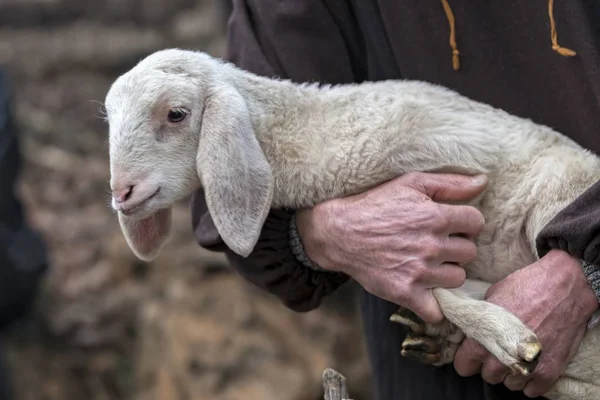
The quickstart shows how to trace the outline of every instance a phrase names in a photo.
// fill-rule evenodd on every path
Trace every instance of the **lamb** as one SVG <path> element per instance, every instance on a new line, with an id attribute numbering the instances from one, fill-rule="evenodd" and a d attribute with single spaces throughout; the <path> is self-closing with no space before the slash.
<path id="1" fill-rule="evenodd" d="M 137 257 L 146 261 L 154 259 L 170 234 L 172 205 L 202 186 L 209 211 L 221 237 L 231 250 L 244 257 L 251 254 L 270 208 L 305 208 L 328 199 L 357 194 L 400 175 L 415 172 L 456 172 L 473 175 L 486 174 L 490 182 L 483 194 L 469 204 L 480 210 L 486 219 L 485 228 L 476 241 L 479 256 L 465 267 L 468 279 L 462 287 L 452 290 L 437 288 L 433 291 L 446 319 L 442 325 L 425 325 L 408 310 L 401 310 L 390 319 L 409 325 L 416 334 L 440 335 L 447 338 L 442 358 L 434 362 L 435 366 L 452 362 L 456 345 L 466 336 L 476 340 L 516 373 L 532 374 L 542 350 L 536 335 L 512 313 L 482 299 L 487 287 L 537 259 L 535 237 L 550 219 L 600 178 L 600 159 L 555 130 L 466 98 L 449 89 L 419 81 L 385 81 L 331 86 L 260 77 L 199 51 L 165 48 L 146 57 L 112 84 L 105 99 L 109 133 L 110 184 L 113 195 L 112 205 L 128 245 Z M 590 328 L 568 369 L 546 397 L 552 400 L 600 399 L 600 333 Z M 408 349 L 416 338 L 410 336 L 405 343 Z"/>

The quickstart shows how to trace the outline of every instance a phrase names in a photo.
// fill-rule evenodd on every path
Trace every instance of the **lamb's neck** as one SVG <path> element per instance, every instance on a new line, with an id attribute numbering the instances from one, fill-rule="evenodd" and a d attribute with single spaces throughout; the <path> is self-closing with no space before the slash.
<path id="1" fill-rule="evenodd" d="M 275 190 L 273 202 L 274 207 L 295 207 L 308 206 L 319 200 L 343 194 L 344 190 L 338 183 L 347 181 L 350 177 L 345 170 L 337 166 L 338 160 L 332 163 L 332 155 L 342 158 L 348 158 L 348 149 L 343 149 L 343 143 L 327 136 L 327 126 L 316 127 L 314 110 L 319 108 L 320 98 L 320 89 L 315 85 L 303 85 L 284 80 L 274 80 L 243 72 L 235 78 L 234 85 L 244 98 L 249 112 L 254 132 L 267 159 L 272 167 L 275 183 Z M 331 176 L 330 170 L 338 171 L 336 177 Z M 337 118 L 330 114 L 331 119 Z"/>
<path id="2" fill-rule="evenodd" d="M 301 85 L 286 81 L 273 80 L 241 72 L 234 84 L 245 99 L 249 110 L 252 124 L 263 151 L 273 169 L 275 181 L 274 206 L 291 207 L 309 206 L 327 199 L 353 194 L 409 171 L 448 171 L 473 173 L 485 171 L 491 160 L 480 150 L 489 146 L 478 132 L 479 139 L 459 133 L 444 146 L 436 145 L 436 117 L 416 115 L 424 111 L 435 112 L 436 107 L 422 107 L 413 102 L 410 94 L 399 96 L 405 86 L 395 88 L 386 92 L 383 85 L 376 90 L 356 86 L 330 90 L 321 89 L 315 85 Z M 440 129 L 439 134 L 448 134 Z M 420 94 L 414 98 L 424 98 Z"/>

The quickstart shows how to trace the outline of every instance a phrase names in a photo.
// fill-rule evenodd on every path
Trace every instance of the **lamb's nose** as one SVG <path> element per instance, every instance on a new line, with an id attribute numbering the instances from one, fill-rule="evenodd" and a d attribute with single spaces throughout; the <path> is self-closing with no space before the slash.
<path id="1" fill-rule="evenodd" d="M 121 203 L 127 200 L 131 195 L 134 186 L 128 186 L 122 189 L 117 189 L 112 191 L 112 195 L 115 200 L 117 203 Z"/>

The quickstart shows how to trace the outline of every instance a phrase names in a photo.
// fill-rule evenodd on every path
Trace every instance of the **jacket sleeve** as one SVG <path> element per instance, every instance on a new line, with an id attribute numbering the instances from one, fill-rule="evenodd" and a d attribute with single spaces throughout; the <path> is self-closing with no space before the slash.
<path id="1" fill-rule="evenodd" d="M 600 209 L 598 201 L 600 197 L 600 181 L 591 187 L 554 217 L 541 231 L 536 240 L 538 254 L 540 258 L 553 249 L 563 250 L 583 261 L 584 272 L 600 301 Z"/>
<path id="2" fill-rule="evenodd" d="M 343 1 L 253 0 L 235 0 L 232 14 L 228 24 L 228 48 L 226 58 L 241 68 L 260 75 L 290 79 L 299 82 L 318 81 L 331 84 L 354 82 L 363 78 L 364 67 L 358 39 L 353 36 L 357 30 L 348 28 L 347 23 L 353 19 Z M 276 296 L 286 307 L 299 312 L 308 311 L 318 307 L 322 299 L 333 292 L 349 278 L 344 275 L 310 268 L 304 260 L 295 256 L 290 245 L 290 229 L 294 210 L 273 210 L 268 216 L 255 249 L 248 258 L 242 258 L 228 249 L 219 236 L 208 212 L 201 189 L 192 198 L 192 224 L 196 238 L 200 246 L 213 251 L 224 252 L 233 268 L 248 281 Z"/>

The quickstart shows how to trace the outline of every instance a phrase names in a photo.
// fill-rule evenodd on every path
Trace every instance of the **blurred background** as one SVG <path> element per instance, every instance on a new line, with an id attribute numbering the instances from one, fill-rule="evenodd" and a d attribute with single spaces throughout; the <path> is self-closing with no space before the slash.
<path id="1" fill-rule="evenodd" d="M 147 54 L 159 49 L 173 46 L 203 50 L 215 56 L 224 55 L 226 26 L 231 5 L 225 0 L 0 0 L 0 67 L 4 67 L 12 93 L 11 105 L 23 164 L 16 190 L 24 205 L 27 221 L 46 243 L 49 263 L 32 310 L 0 333 L 0 355 L 8 371 L 14 400 L 176 400 L 212 399 L 311 400 L 322 398 L 321 375 L 326 366 L 335 368 L 348 378 L 350 393 L 355 400 L 369 398 L 369 372 L 363 346 L 354 288 L 348 284 L 319 309 L 302 315 L 289 311 L 273 298 L 250 285 L 230 269 L 222 257 L 202 250 L 193 239 L 187 202 L 174 208 L 174 235 L 153 263 L 140 263 L 127 246 L 109 206 L 107 128 L 101 117 L 101 104 L 111 82 Z"/>

